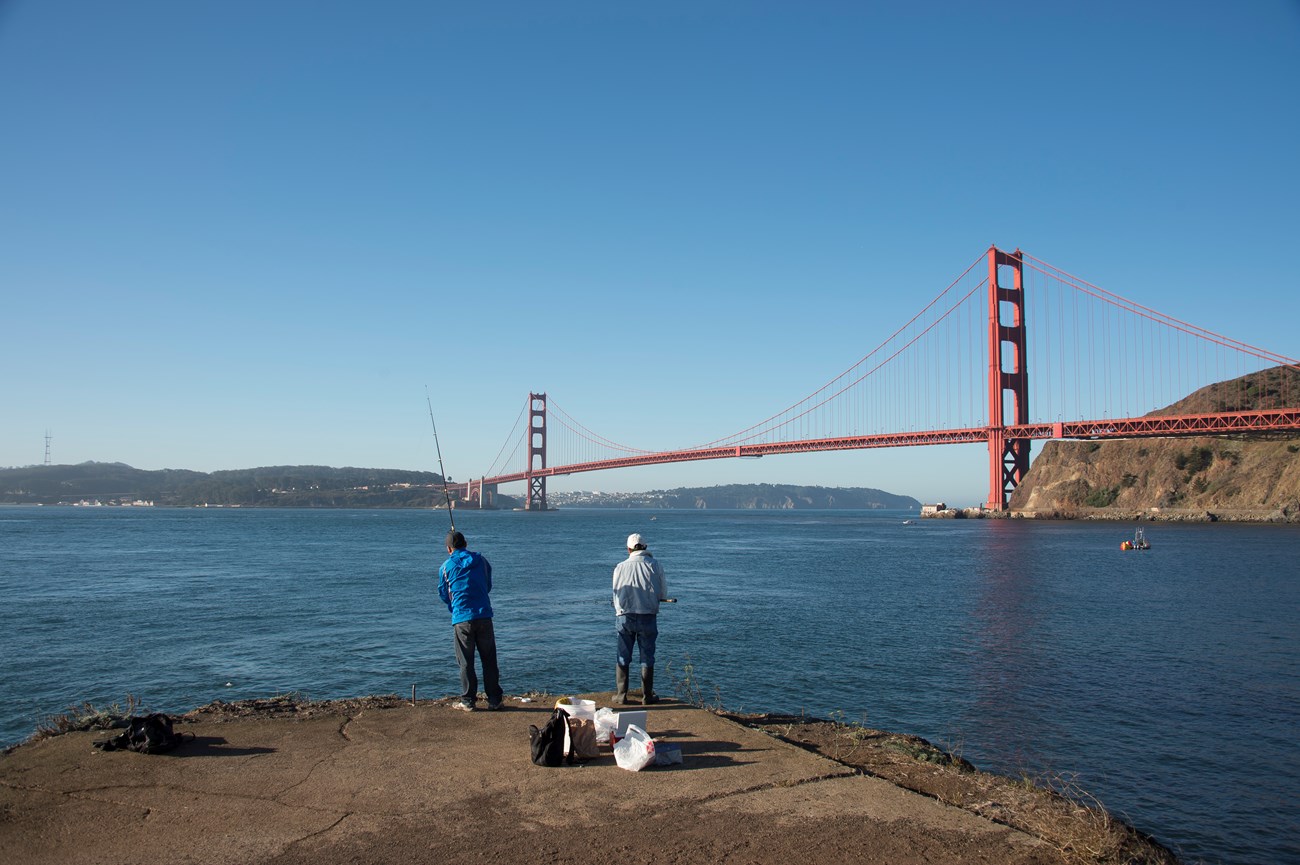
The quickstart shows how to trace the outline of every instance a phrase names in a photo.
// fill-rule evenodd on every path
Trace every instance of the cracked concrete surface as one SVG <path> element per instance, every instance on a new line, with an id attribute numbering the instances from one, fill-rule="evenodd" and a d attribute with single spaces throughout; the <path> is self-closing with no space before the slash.
<path id="1" fill-rule="evenodd" d="M 105 733 L 73 733 L 24 746 L 0 760 L 0 858 L 13 863 L 232 863 L 485 861 L 516 856 L 555 862 L 610 862 L 614 857 L 667 862 L 746 861 L 784 863 L 801 852 L 879 862 L 1055 862 L 1054 852 L 1024 834 L 888 784 L 699 709 L 671 703 L 650 708 L 650 734 L 682 745 L 683 764 L 633 773 L 618 768 L 609 752 L 584 765 L 547 770 L 529 762 L 528 725 L 543 723 L 550 707 L 510 700 L 506 712 L 465 714 L 436 701 L 299 720 L 251 717 L 180 725 L 196 739 L 165 755 L 97 751 L 91 743 Z"/>

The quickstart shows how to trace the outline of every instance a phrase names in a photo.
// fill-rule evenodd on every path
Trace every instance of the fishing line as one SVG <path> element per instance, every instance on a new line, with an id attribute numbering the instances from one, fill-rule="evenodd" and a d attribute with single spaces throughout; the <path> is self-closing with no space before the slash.
<path id="1" fill-rule="evenodd" d="M 435 441 L 435 446 L 437 454 L 444 495 L 446 501 L 451 529 L 454 533 L 455 529 L 452 504 L 450 499 L 445 471 L 443 464 L 435 421 L 428 389 L 426 384 L 426 398 Z"/>

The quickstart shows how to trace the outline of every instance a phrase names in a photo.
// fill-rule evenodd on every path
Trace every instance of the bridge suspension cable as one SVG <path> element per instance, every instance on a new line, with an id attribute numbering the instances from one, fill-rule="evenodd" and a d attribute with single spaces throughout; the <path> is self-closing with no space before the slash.
<path id="1" fill-rule="evenodd" d="M 1296 360 L 1237 340 L 1155 310 L 1073 276 L 1041 260 L 1025 254 L 1030 366 L 1032 370 L 1029 400 L 1033 419 L 1042 422 L 1077 418 L 1136 417 L 1160 410 L 1215 382 L 1236 380 L 1270 366 L 1296 366 Z M 1279 380 L 1284 388 L 1289 377 Z"/>
<path id="2" fill-rule="evenodd" d="M 552 417 L 558 420 L 563 427 L 579 439 L 596 446 L 627 454 L 646 454 L 654 451 L 624 445 L 608 439 L 595 433 L 579 422 L 561 408 L 551 399 L 548 407 Z"/>
<path id="3" fill-rule="evenodd" d="M 507 462 L 513 456 L 524 460 L 522 450 L 526 444 L 526 436 L 518 435 L 524 417 L 529 409 L 529 404 L 525 401 L 511 431 L 507 436 L 501 448 L 489 469 L 484 476 L 496 476 L 506 472 Z M 513 443 L 516 452 L 508 455 L 507 452 Z"/>
<path id="4" fill-rule="evenodd" d="M 902 406 L 929 403 L 933 427 L 933 413 L 953 409 L 950 387 L 947 396 L 935 382 L 941 372 L 943 382 L 951 384 L 953 355 L 948 349 L 954 342 L 978 349 L 979 343 L 973 336 L 974 322 L 972 302 L 986 281 L 979 281 L 945 307 L 940 306 L 985 259 L 981 256 L 912 318 L 845 371 L 794 404 L 734 434 L 697 446 L 705 448 L 772 440 L 777 434 L 804 437 L 880 432 L 891 426 L 896 430 L 920 428 L 918 416 L 899 414 Z M 888 371 L 875 392 L 869 392 L 863 385 L 883 371 Z M 819 418 L 817 412 L 834 404 L 838 407 Z M 950 419 L 944 426 L 961 426 L 962 422 Z M 891 364 L 905 356 L 907 362 L 891 368 Z M 838 421 L 842 428 L 831 430 L 830 425 Z M 932 350 L 916 351 L 923 344 Z M 930 396 L 914 399 L 927 390 Z M 973 393 L 975 388 L 966 388 L 963 393 Z M 977 369 L 979 365 L 968 365 L 966 369 Z"/>

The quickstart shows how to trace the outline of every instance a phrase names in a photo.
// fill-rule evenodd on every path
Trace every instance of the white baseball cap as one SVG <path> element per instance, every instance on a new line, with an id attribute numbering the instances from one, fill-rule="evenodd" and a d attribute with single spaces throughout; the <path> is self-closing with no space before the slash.
<path id="1" fill-rule="evenodd" d="M 636 548 L 638 546 L 644 546 L 645 542 L 641 534 L 637 533 L 633 533 L 628 536 L 627 543 L 627 549 L 631 550 Z"/>

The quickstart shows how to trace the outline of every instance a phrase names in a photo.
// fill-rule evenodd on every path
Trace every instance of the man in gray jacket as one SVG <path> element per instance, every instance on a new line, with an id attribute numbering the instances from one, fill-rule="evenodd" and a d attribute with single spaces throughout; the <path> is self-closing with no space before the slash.
<path id="1" fill-rule="evenodd" d="M 657 615 L 661 601 L 668 601 L 664 570 L 647 549 L 642 535 L 635 533 L 627 538 L 628 558 L 614 568 L 612 584 L 618 642 L 614 703 L 621 705 L 627 702 L 628 680 L 634 642 L 638 648 L 641 668 L 642 701 L 645 706 L 658 702 L 653 687 L 654 654 L 657 637 Z"/>

